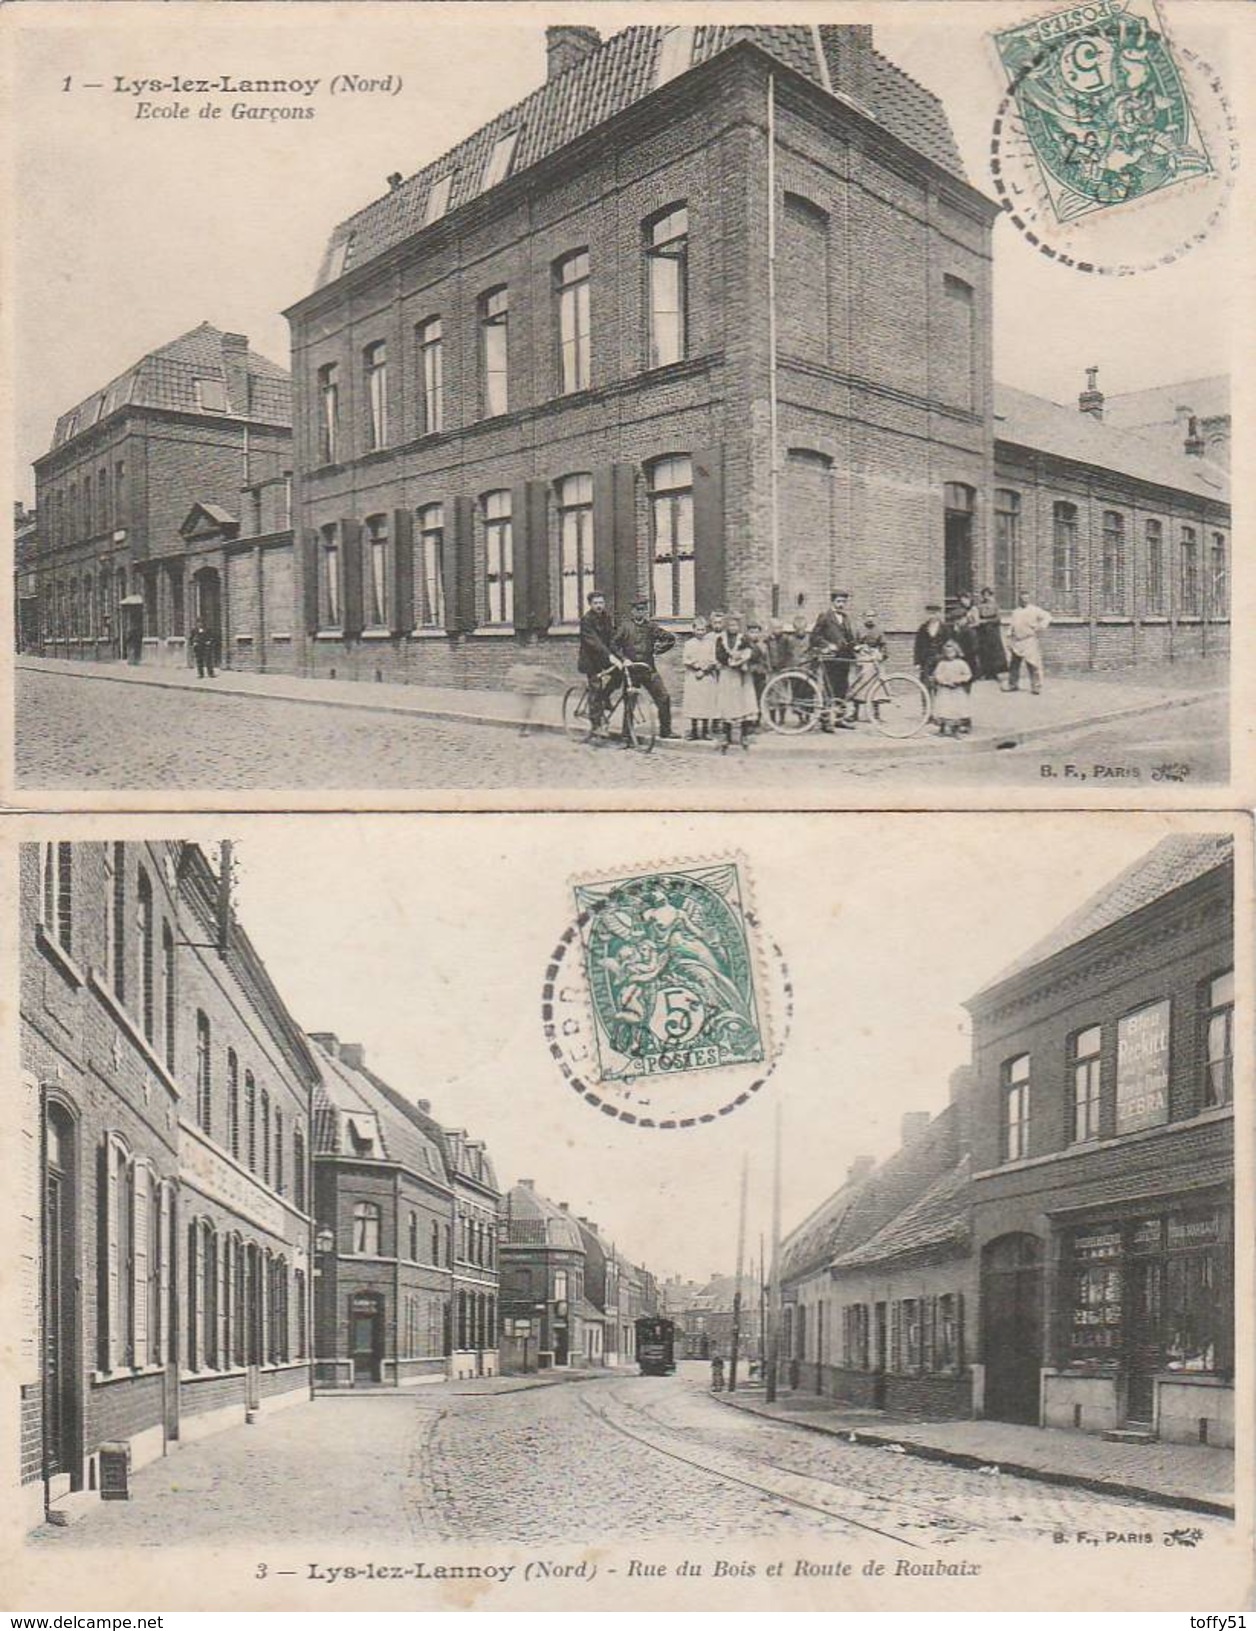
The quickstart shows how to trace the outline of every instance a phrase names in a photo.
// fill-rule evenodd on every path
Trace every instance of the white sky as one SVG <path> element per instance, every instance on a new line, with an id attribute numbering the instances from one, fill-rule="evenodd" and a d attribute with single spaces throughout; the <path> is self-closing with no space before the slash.
<path id="1" fill-rule="evenodd" d="M 289 4 L 46 4 L 4 7 L 16 158 L 9 244 L 14 285 L 16 494 L 33 499 L 32 459 L 48 449 L 56 416 L 160 344 L 205 320 L 249 335 L 254 347 L 281 363 L 288 359 L 288 329 L 280 309 L 309 292 L 326 236 L 337 222 L 383 192 L 390 171 L 409 175 L 539 84 L 544 76 L 544 24 L 556 20 L 593 22 L 606 35 L 633 21 L 683 21 L 694 9 L 681 4 L 518 6 L 399 3 Z M 1099 363 L 1101 384 L 1110 392 L 1223 371 L 1229 363 L 1230 235 L 1223 229 L 1177 264 L 1135 279 L 1098 279 L 1047 263 L 1003 220 L 996 229 L 996 377 L 1071 402 L 1087 364 Z M 999 88 L 984 35 L 1033 9 L 999 0 L 903 0 L 865 9 L 880 50 L 944 98 L 973 183 L 989 192 L 987 153 Z M 73 83 L 176 74 L 331 78 L 337 71 L 401 75 L 401 95 L 318 98 L 316 119 L 270 126 L 251 122 L 139 121 L 133 99 L 110 90 L 62 89 L 67 73 Z M 1176 35 L 1220 65 L 1227 61 L 1224 20 L 1239 7 L 1180 0 L 1169 7 Z M 790 18 L 844 22 L 859 14 L 851 5 L 793 5 Z M 767 17 L 766 8 L 720 5 L 721 22 Z"/>
<path id="2" fill-rule="evenodd" d="M 880 815 L 289 816 L 236 822 L 239 916 L 299 1024 L 364 1044 L 369 1065 L 406 1096 L 431 1098 L 436 1117 L 486 1139 L 503 1185 L 531 1176 L 545 1193 L 601 1223 L 623 1249 L 655 1270 L 702 1278 L 734 1266 L 738 1174 L 744 1152 L 751 1161 L 752 1242 L 768 1227 L 773 1101 L 779 1093 L 785 1108 L 785 1226 L 795 1224 L 838 1185 L 856 1155 L 886 1156 L 897 1147 L 903 1111 L 944 1107 L 949 1071 L 969 1058 L 967 1019 L 959 1004 L 1164 834 L 1164 818 L 1114 815 Z M 540 991 L 546 963 L 572 917 L 570 876 L 733 851 L 746 855 L 760 917 L 781 947 L 797 990 L 794 1032 L 772 1085 L 715 1126 L 665 1134 L 614 1123 L 578 1098 L 561 1078 L 541 1034 Z"/>

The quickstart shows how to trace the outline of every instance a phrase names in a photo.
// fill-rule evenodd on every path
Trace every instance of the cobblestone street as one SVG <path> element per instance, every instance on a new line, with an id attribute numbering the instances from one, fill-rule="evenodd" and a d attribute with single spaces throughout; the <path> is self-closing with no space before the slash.
<path id="1" fill-rule="evenodd" d="M 541 1388 L 503 1382 L 420 1388 L 411 1394 L 321 1398 L 251 1427 L 233 1429 L 177 1452 L 138 1473 L 130 1503 L 89 1503 L 71 1526 L 37 1531 L 37 1549 L 72 1552 L 99 1547 L 251 1543 L 259 1548 L 334 1538 L 338 1545 L 617 1543 L 669 1539 L 846 1539 L 939 1555 L 960 1542 L 967 1551 L 1013 1540 L 1057 1548 L 1059 1535 L 1118 1535 L 1158 1547 L 1172 1530 L 1199 1530 L 1205 1544 L 1224 1543 L 1233 1530 L 1225 1521 L 1070 1488 L 967 1470 L 834 1440 L 731 1410 L 705 1392 L 706 1367 L 691 1364 L 672 1380 L 622 1376 Z"/>
<path id="2" fill-rule="evenodd" d="M 552 732 L 521 737 L 515 729 L 259 696 L 213 694 L 213 690 L 174 690 L 22 667 L 17 674 L 17 780 L 20 787 L 56 789 L 437 789 L 568 788 L 594 793 L 632 789 L 647 797 L 666 799 L 673 790 L 709 789 L 724 804 L 750 788 L 821 798 L 846 785 L 922 781 L 948 785 L 1063 786 L 1072 760 L 1087 774 L 1090 789 L 1151 786 L 1156 766 L 1168 761 L 1182 765 L 1187 786 L 1223 779 L 1226 768 L 1226 706 L 1217 697 L 1076 731 L 1063 743 L 1023 745 L 1006 751 L 965 752 L 959 743 L 938 744 L 952 754 L 902 758 L 892 742 L 876 753 L 848 751 L 842 734 L 804 757 L 776 753 L 768 740 L 743 753 L 655 751 L 650 757 L 576 744 Z M 1093 779 L 1096 762 L 1121 773 L 1109 781 Z"/>

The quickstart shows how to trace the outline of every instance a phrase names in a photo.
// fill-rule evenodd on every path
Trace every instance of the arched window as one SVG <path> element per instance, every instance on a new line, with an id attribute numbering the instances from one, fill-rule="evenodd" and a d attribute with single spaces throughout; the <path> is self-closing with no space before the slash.
<path id="1" fill-rule="evenodd" d="M 563 394 L 586 389 L 590 382 L 591 339 L 590 332 L 590 264 L 588 248 L 584 248 L 570 253 L 554 263 L 553 274 L 557 310 L 559 393 Z"/>
<path id="2" fill-rule="evenodd" d="M 151 1043 L 154 1037 L 155 1020 L 154 987 L 154 913 L 151 883 L 145 870 L 141 866 L 137 873 L 136 947 L 138 959 L 138 1016 L 145 1038 Z"/>
<path id="3" fill-rule="evenodd" d="M 362 356 L 366 394 L 366 451 L 377 450 L 387 445 L 388 433 L 387 398 L 387 350 L 385 342 L 380 341 L 367 346 Z"/>
<path id="4" fill-rule="evenodd" d="M 434 1265 L 440 1265 L 440 1226 L 434 1220 L 431 1225 L 431 1240 L 430 1244 L 431 1254 L 430 1262 Z"/>
<path id="5" fill-rule="evenodd" d="M 593 486 L 591 473 L 578 473 L 560 477 L 555 483 L 558 537 L 559 622 L 578 624 L 586 605 L 589 593 L 594 586 L 594 545 Z"/>
<path id="6" fill-rule="evenodd" d="M 269 1184 L 271 1179 L 271 1111 L 269 1093 L 263 1088 L 260 1099 L 260 1133 L 261 1155 L 261 1175 L 264 1183 Z"/>
<path id="7" fill-rule="evenodd" d="M 359 1255 L 380 1256 L 380 1234 L 381 1218 L 380 1207 L 374 1202 L 361 1201 L 355 1204 L 353 1212 L 353 1252 Z"/>
<path id="8" fill-rule="evenodd" d="M 646 298 L 647 320 L 646 348 L 649 367 L 656 368 L 681 361 L 688 355 L 688 212 L 685 203 L 679 202 L 651 217 L 644 226 L 647 290 Z"/>
<path id="9" fill-rule="evenodd" d="M 695 609 L 695 573 L 692 459 L 686 454 L 674 454 L 654 460 L 646 467 L 650 520 L 653 602 L 656 615 L 664 617 L 693 617 Z"/>
<path id="10" fill-rule="evenodd" d="M 444 628 L 446 621 L 444 582 L 444 506 L 440 502 L 419 508 L 416 515 L 418 539 L 416 554 L 416 625 L 421 628 Z"/>
<path id="11" fill-rule="evenodd" d="M 256 1088 L 253 1073 L 246 1069 L 245 1076 L 245 1137 L 247 1165 L 250 1171 L 256 1171 L 257 1161 L 257 1119 Z"/>
<path id="12" fill-rule="evenodd" d="M 240 1119 L 239 1068 L 238 1057 L 233 1049 L 229 1049 L 227 1055 L 227 1065 L 226 1144 L 232 1157 L 238 1160 L 240 1155 Z"/>
<path id="13" fill-rule="evenodd" d="M 198 1126 L 207 1134 L 212 1131 L 212 1046 L 210 1021 L 203 1011 L 198 1010 L 196 1017 L 196 1110 Z"/>
<path id="14" fill-rule="evenodd" d="M 1004 606 L 1014 603 L 1020 573 L 1020 557 L 1021 495 L 1013 490 L 1001 488 L 995 491 L 994 587 L 997 602 Z"/>
<path id="15" fill-rule="evenodd" d="M 1059 609 L 1075 613 L 1079 605 L 1079 568 L 1078 507 L 1069 501 L 1056 501 L 1053 505 L 1052 591 L 1054 602 Z"/>
<path id="16" fill-rule="evenodd" d="M 484 292 L 478 302 L 481 409 L 482 417 L 491 417 L 508 412 L 509 402 L 509 290 L 503 285 Z"/>
<path id="17" fill-rule="evenodd" d="M 72 847 L 71 843 L 44 843 L 42 857 L 42 927 L 47 935 L 58 942 L 68 955 L 73 950 L 73 896 Z"/>
<path id="18" fill-rule="evenodd" d="M 1108 614 L 1119 614 L 1125 610 L 1126 552 L 1125 516 L 1120 512 L 1109 510 L 1104 512 L 1102 518 L 1101 611 Z"/>
<path id="19" fill-rule="evenodd" d="M 490 624 L 511 625 L 514 618 L 514 582 L 512 496 L 509 489 L 490 491 L 482 496 L 481 507 L 484 541 L 486 622 Z"/>
<path id="20" fill-rule="evenodd" d="M 830 318 L 829 216 L 825 210 L 805 197 L 787 191 L 784 196 L 777 261 L 779 326 L 777 339 L 783 353 L 826 360 L 829 352 Z"/>
<path id="21" fill-rule="evenodd" d="M 418 374 L 420 405 L 419 430 L 421 435 L 437 434 L 444 429 L 443 398 L 443 347 L 442 324 L 440 316 L 433 316 L 416 326 L 415 334 L 418 360 Z"/>
<path id="22" fill-rule="evenodd" d="M 298 1122 L 294 1128 L 293 1139 L 293 1198 L 298 1211 L 304 1212 L 306 1208 L 306 1163 L 305 1138 L 302 1125 Z"/>
<path id="23" fill-rule="evenodd" d="M 176 998 L 175 945 L 173 932 L 168 922 L 162 922 L 162 993 L 164 1056 L 167 1070 L 174 1074 L 176 1060 Z"/>
<path id="24" fill-rule="evenodd" d="M 418 1215 L 412 1210 L 409 1214 L 408 1227 L 408 1255 L 411 1261 L 418 1261 L 419 1241 Z"/>
<path id="25" fill-rule="evenodd" d="M 943 308 L 941 316 L 941 331 L 937 341 L 940 366 L 938 377 L 946 400 L 961 408 L 972 409 L 975 405 L 976 317 L 974 289 L 970 284 L 957 276 L 945 274 L 943 280 Z"/>
<path id="26" fill-rule="evenodd" d="M 1199 594 L 1199 547 L 1195 527 L 1183 526 L 1180 535 L 1180 614 L 1187 617 L 1197 617 L 1200 611 Z"/>
<path id="27" fill-rule="evenodd" d="M 1144 610 L 1147 615 L 1163 615 L 1165 611 L 1165 579 L 1163 523 L 1158 519 L 1149 517 L 1144 525 L 1145 572 L 1144 576 L 1145 586 Z"/>

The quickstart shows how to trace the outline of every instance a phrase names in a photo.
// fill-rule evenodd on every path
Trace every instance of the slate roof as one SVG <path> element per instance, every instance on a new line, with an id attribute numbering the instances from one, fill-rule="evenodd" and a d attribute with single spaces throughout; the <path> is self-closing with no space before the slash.
<path id="1" fill-rule="evenodd" d="M 572 1216 L 528 1185 L 516 1184 L 509 1192 L 506 1201 L 507 1223 L 507 1244 L 545 1245 L 584 1252 L 584 1243 L 579 1226 Z"/>
<path id="2" fill-rule="evenodd" d="M 666 27 L 634 26 L 616 34 L 580 62 L 558 74 L 452 149 L 340 224 L 331 236 L 315 283 L 318 289 L 330 282 L 334 252 L 348 241 L 346 260 L 336 276 L 364 264 L 423 229 L 429 197 L 444 178 L 453 177 L 446 215 L 481 194 L 487 166 L 498 140 L 518 130 L 518 138 L 508 174 L 516 176 L 654 92 Z M 963 180 L 963 166 L 947 117 L 938 98 L 871 47 L 858 53 L 858 66 L 847 74 L 838 28 L 827 24 L 818 31 L 824 43 L 825 67 L 821 67 L 814 30 L 808 26 L 707 26 L 694 27 L 693 68 L 743 40 L 750 40 L 790 68 L 823 86 L 826 67 L 835 92 L 907 145 Z"/>
<path id="3" fill-rule="evenodd" d="M 452 1130 L 444 1128 L 443 1133 L 445 1146 L 453 1169 L 470 1180 L 495 1191 L 499 1188 L 493 1164 L 486 1148 L 483 1144 L 471 1139 L 465 1129 Z"/>
<path id="4" fill-rule="evenodd" d="M 415 1174 L 443 1183 L 446 1179 L 445 1159 L 438 1141 L 423 1131 L 416 1116 L 412 1117 L 404 1100 L 390 1090 L 382 1091 L 380 1081 L 364 1070 L 354 1069 L 329 1053 L 321 1043 L 312 1041 L 321 1079 L 314 1089 L 314 1153 L 320 1155 L 342 1155 L 365 1160 L 375 1159 L 399 1164 Z M 379 1133 L 378 1149 L 367 1154 L 358 1153 L 346 1139 L 344 1123 L 355 1111 L 372 1118 Z"/>
<path id="5" fill-rule="evenodd" d="M 970 1239 L 969 1212 L 970 1161 L 966 1156 L 959 1164 L 941 1174 L 923 1194 L 863 1243 L 836 1257 L 830 1265 L 832 1269 L 857 1268 L 940 1248 L 965 1249 Z"/>
<path id="6" fill-rule="evenodd" d="M 291 381 L 288 371 L 251 349 L 245 352 L 249 381 L 248 401 L 232 398 L 223 352 L 223 332 L 207 322 L 151 352 L 57 420 L 51 448 L 58 449 L 124 406 L 156 408 L 198 414 L 208 412 L 199 404 L 195 387 L 197 379 L 221 381 L 227 396 L 228 410 L 218 417 L 237 417 L 270 424 L 290 425 L 292 421 Z"/>
<path id="7" fill-rule="evenodd" d="M 1128 392 L 1106 395 L 1104 409 L 1105 422 L 1124 428 L 1152 427 L 1174 422 L 1179 408 L 1201 419 L 1225 417 L 1230 415 L 1230 380 L 1228 375 L 1216 375 Z"/>
<path id="8" fill-rule="evenodd" d="M 1214 463 L 1162 446 L 1158 440 L 1132 430 L 1117 427 L 1078 410 L 1009 386 L 996 384 L 994 395 L 994 433 L 996 441 L 1007 442 L 1221 503 L 1229 501 L 1229 480 L 1226 472 Z"/>
<path id="9" fill-rule="evenodd" d="M 1233 840 L 1226 834 L 1175 834 L 1166 838 L 1101 889 L 979 991 L 980 997 L 1029 969 L 1078 944 L 1207 873 L 1233 861 Z"/>

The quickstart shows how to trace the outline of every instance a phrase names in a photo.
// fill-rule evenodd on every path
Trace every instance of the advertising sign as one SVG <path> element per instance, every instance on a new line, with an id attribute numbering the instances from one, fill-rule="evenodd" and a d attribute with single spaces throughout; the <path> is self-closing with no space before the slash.
<path id="1" fill-rule="evenodd" d="M 1116 1131 L 1118 1135 L 1166 1123 L 1168 1118 L 1170 1022 L 1170 1003 L 1167 999 L 1121 1018 L 1118 1024 Z"/>

